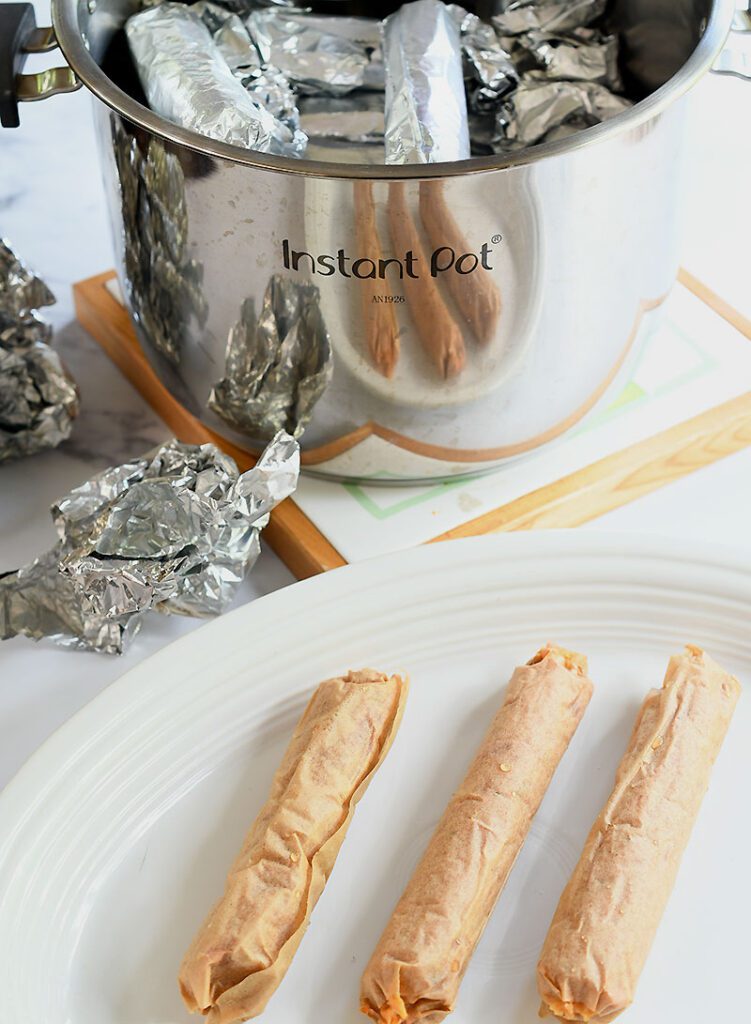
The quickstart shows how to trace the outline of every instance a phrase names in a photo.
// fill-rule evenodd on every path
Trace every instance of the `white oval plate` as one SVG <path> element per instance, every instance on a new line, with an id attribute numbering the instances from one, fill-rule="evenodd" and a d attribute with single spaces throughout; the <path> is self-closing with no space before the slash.
<path id="1" fill-rule="evenodd" d="M 639 705 L 649 687 L 660 684 L 668 657 L 687 641 L 700 643 L 745 682 L 751 677 L 751 571 L 732 553 L 594 533 L 506 535 L 423 547 L 306 581 L 218 619 L 142 663 L 90 704 L 46 743 L 0 797 L 0 987 L 4 1021 L 32 1024 L 186 1024 L 175 978 L 184 948 L 215 897 L 247 827 L 265 799 L 270 780 L 311 687 L 326 676 L 363 665 L 410 672 L 412 685 L 405 718 L 391 753 L 363 799 L 295 962 L 263 1017 L 270 1024 L 357 1024 L 358 979 L 387 917 L 494 711 L 511 671 L 548 638 L 587 652 L 597 691 L 580 729 L 564 759 L 464 981 L 453 1024 L 531 1024 L 536 1018 L 534 965 L 555 904 L 611 782 Z M 737 1021 L 748 953 L 748 798 L 751 698 L 740 703 L 628 1020 L 644 1024 Z"/>

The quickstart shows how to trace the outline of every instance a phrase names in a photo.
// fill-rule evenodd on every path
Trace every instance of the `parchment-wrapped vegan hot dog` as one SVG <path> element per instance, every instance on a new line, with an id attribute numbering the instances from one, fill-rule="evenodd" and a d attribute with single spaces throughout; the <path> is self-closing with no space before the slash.
<path id="1" fill-rule="evenodd" d="M 514 672 L 501 707 L 458 790 L 451 799 L 366 968 L 361 985 L 361 1010 L 379 1024 L 412 1024 L 417 1021 L 434 1024 L 452 1010 L 464 972 L 526 836 L 533 817 L 593 693 L 583 656 L 551 646 L 541 649 L 530 662 Z"/>
<path id="2" fill-rule="evenodd" d="M 330 874 L 357 803 L 388 750 L 399 725 L 407 693 L 406 680 L 367 669 L 321 683 L 313 695 L 295 731 L 274 779 L 268 801 L 257 817 L 231 869 L 223 895 L 201 927 L 183 961 L 179 976 L 180 988 L 188 1010 L 206 1013 L 208 1024 L 229 1024 L 259 1015 L 281 981 L 304 934 L 309 918 Z"/>
<path id="3" fill-rule="evenodd" d="M 615 1019 L 633 1000 L 637 983 L 673 885 L 682 856 L 740 692 L 740 684 L 697 647 L 688 646 L 685 653 L 670 659 L 662 689 L 650 692 L 642 706 L 626 752 L 617 771 L 615 787 L 589 835 L 580 860 L 563 893 L 543 947 L 538 968 L 538 987 L 542 1000 L 541 1015 L 567 1021 L 604 1023 Z"/>

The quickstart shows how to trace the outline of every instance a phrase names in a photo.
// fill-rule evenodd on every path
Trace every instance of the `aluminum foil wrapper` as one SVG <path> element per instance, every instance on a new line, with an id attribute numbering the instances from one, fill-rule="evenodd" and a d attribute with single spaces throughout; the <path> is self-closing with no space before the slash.
<path id="1" fill-rule="evenodd" d="M 6 240 L 0 239 L 0 462 L 27 455 L 56 446 L 70 435 L 79 407 L 78 391 L 74 382 L 49 344 L 52 334 L 51 327 L 36 315 L 36 311 L 55 302 L 54 296 L 44 282 L 25 266 Z"/>
<path id="2" fill-rule="evenodd" d="M 383 72 L 380 57 L 380 23 L 371 19 L 319 16 L 302 12 L 285 13 L 271 9 L 254 11 L 246 18 L 245 23 L 262 61 L 279 68 L 302 94 L 342 96 L 357 88 L 383 88 Z"/>
<path id="3" fill-rule="evenodd" d="M 132 15 L 125 27 L 131 52 L 145 93 L 153 110 L 177 124 L 211 138 L 246 148 L 290 157 L 299 156 L 304 149 L 306 141 L 302 133 L 294 133 L 256 100 L 233 74 L 206 26 L 199 16 L 183 4 L 168 2 Z"/>
<path id="4" fill-rule="evenodd" d="M 528 56 L 530 69 L 524 73 L 527 79 L 592 81 L 606 86 L 616 92 L 623 88 L 618 66 L 618 37 L 603 35 L 591 28 L 573 29 L 569 35 L 558 35 L 547 33 L 531 32 L 519 38 L 517 47 Z"/>
<path id="5" fill-rule="evenodd" d="M 155 348 L 173 365 L 178 365 L 181 358 L 181 341 L 184 331 L 184 317 L 190 313 L 202 327 L 207 317 L 207 303 L 202 290 L 203 267 L 188 255 L 188 217 L 184 194 L 185 182 L 182 168 L 176 155 L 167 151 L 158 138 L 144 140 L 145 152 L 140 149 L 137 136 L 128 134 L 116 119 L 113 123 L 113 146 L 120 184 L 124 231 L 127 242 L 124 248 L 128 297 L 134 316 Z"/>
<path id="6" fill-rule="evenodd" d="M 358 92 L 341 98 L 319 97 L 304 97 L 300 103 L 301 126 L 310 139 L 322 139 L 365 144 L 382 143 L 384 134 L 384 94 L 373 92 Z"/>
<path id="7" fill-rule="evenodd" d="M 296 437 L 300 436 L 311 417 L 315 406 L 329 384 L 333 371 L 333 359 L 330 341 L 320 310 L 318 289 L 312 284 L 300 284 L 283 275 L 274 275 L 269 282 L 259 316 L 252 299 L 247 299 L 243 305 L 240 319 L 231 330 L 226 353 L 225 376 L 212 388 L 208 405 L 226 422 L 255 437 L 265 438 L 282 429 Z"/>
<path id="8" fill-rule="evenodd" d="M 499 13 L 493 16 L 492 23 L 502 35 L 516 35 L 533 30 L 551 32 L 561 32 L 589 24 L 604 13 L 608 0 L 499 0 Z"/>
<path id="9" fill-rule="evenodd" d="M 549 82 L 523 81 L 514 93 L 502 106 L 496 118 L 496 136 L 491 147 L 498 151 L 520 148 L 549 140 L 551 132 L 565 125 L 575 125 L 579 131 L 617 115 L 631 106 L 630 101 L 612 93 L 604 86 L 591 82 L 554 81 Z M 564 137 L 559 130 L 555 137 Z"/>
<path id="10" fill-rule="evenodd" d="M 447 6 L 438 0 L 416 0 L 403 6 L 384 21 L 384 62 L 386 71 L 385 124 L 386 164 L 430 163 L 467 159 L 470 154 L 467 105 L 464 85 L 460 31 Z"/>
<path id="11" fill-rule="evenodd" d="M 209 0 L 201 0 L 190 8 L 201 17 L 230 69 L 253 99 L 289 129 L 299 146 L 301 156 L 307 140 L 300 132 L 300 119 L 296 95 L 286 75 L 278 67 L 263 63 L 244 23 L 240 16 Z"/>
<path id="12" fill-rule="evenodd" d="M 448 9 L 460 30 L 468 103 L 471 111 L 480 112 L 496 108 L 500 99 L 512 91 L 518 83 L 519 76 L 509 54 L 503 46 L 494 27 L 458 5 L 450 4 Z"/>
<path id="13" fill-rule="evenodd" d="M 199 2 L 191 5 L 190 10 L 199 17 L 209 31 L 218 49 L 225 61 L 234 73 L 238 68 L 256 67 L 260 65 L 260 58 L 241 17 L 224 6 L 207 0 L 199 0 Z"/>
<path id="14" fill-rule="evenodd" d="M 21 634 L 34 639 L 48 637 L 64 646 L 121 654 L 137 631 L 146 612 L 151 610 L 206 617 L 223 612 L 259 553 L 259 533 L 268 520 L 268 513 L 295 489 L 299 470 L 299 446 L 283 432 L 274 438 L 255 467 L 241 476 L 234 461 L 210 444 L 194 446 L 172 441 L 136 460 L 104 471 L 65 496 L 51 508 L 59 539 L 55 547 L 24 568 L 0 578 L 0 640 Z"/>

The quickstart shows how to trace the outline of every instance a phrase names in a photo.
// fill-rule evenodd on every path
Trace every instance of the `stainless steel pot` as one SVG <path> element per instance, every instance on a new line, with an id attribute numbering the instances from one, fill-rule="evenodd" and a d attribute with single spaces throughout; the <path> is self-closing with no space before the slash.
<path id="1" fill-rule="evenodd" d="M 614 0 L 609 13 L 621 32 L 624 76 L 641 100 L 632 110 L 581 134 L 504 159 L 490 158 L 432 166 L 393 167 L 288 160 L 239 149 L 178 128 L 143 106 L 120 30 L 137 0 L 52 0 L 55 35 L 73 73 L 99 98 L 95 111 L 121 280 L 138 336 L 157 373 L 176 397 L 211 429 L 254 452 L 280 418 L 293 427 L 309 417 L 302 439 L 304 466 L 322 476 L 392 482 L 444 478 L 485 470 L 559 437 L 616 388 L 650 318 L 671 287 L 677 268 L 676 198 L 686 91 L 711 67 L 721 50 L 733 17 L 733 0 Z M 285 374 L 271 388 L 255 375 L 253 400 L 244 401 L 253 369 L 242 357 L 243 344 L 286 287 L 304 298 L 299 343 L 284 372 L 294 375 L 307 359 L 308 386 L 291 401 L 280 400 Z M 400 354 L 395 364 L 391 335 L 397 325 Z M 64 69 L 57 84 L 66 89 L 76 83 Z"/>

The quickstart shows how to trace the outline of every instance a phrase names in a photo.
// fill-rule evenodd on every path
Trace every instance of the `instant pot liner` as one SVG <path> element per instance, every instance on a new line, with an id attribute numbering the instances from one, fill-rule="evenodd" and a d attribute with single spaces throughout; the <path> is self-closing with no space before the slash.
<path id="1" fill-rule="evenodd" d="M 644 337 L 643 313 L 658 306 L 670 290 L 678 266 L 675 168 L 683 137 L 684 92 L 713 63 L 731 19 L 729 2 L 609 3 L 604 24 L 618 31 L 622 45 L 619 69 L 628 96 L 645 99 L 607 123 L 514 155 L 415 167 L 284 159 L 228 146 L 172 126 L 135 101 L 139 92 L 120 27 L 137 6 L 102 0 L 92 14 L 68 0 L 56 0 L 54 18 L 61 47 L 86 83 L 106 102 L 95 105 L 120 277 L 143 351 L 173 396 L 210 430 L 253 455 L 262 449 L 263 438 L 240 426 L 237 402 L 232 420 L 216 411 L 217 386 L 231 379 L 232 333 L 251 309 L 260 310 L 275 274 L 311 290 L 330 341 L 331 374 L 300 439 L 307 471 L 326 473 L 325 465 L 345 452 L 350 479 L 406 482 L 468 475 L 489 469 L 556 439 L 618 389 Z M 157 309 L 168 310 L 172 333 L 178 340 L 179 362 L 165 357 L 148 322 L 154 319 L 153 298 L 183 264 L 192 267 L 191 288 L 201 296 L 163 288 Z M 112 144 L 137 149 L 135 203 L 125 202 Z M 179 204 L 167 206 L 147 166 L 178 166 L 182 180 Z M 366 252 L 355 183 L 367 182 L 378 243 Z M 181 209 L 178 249 L 165 209 Z M 163 261 L 146 258 L 144 237 L 154 237 Z M 378 364 L 381 337 L 399 357 Z M 277 373 L 276 356 L 264 350 L 269 372 Z M 383 442 L 376 447 L 362 442 L 376 435 Z M 247 379 L 259 379 L 255 364 Z"/>

